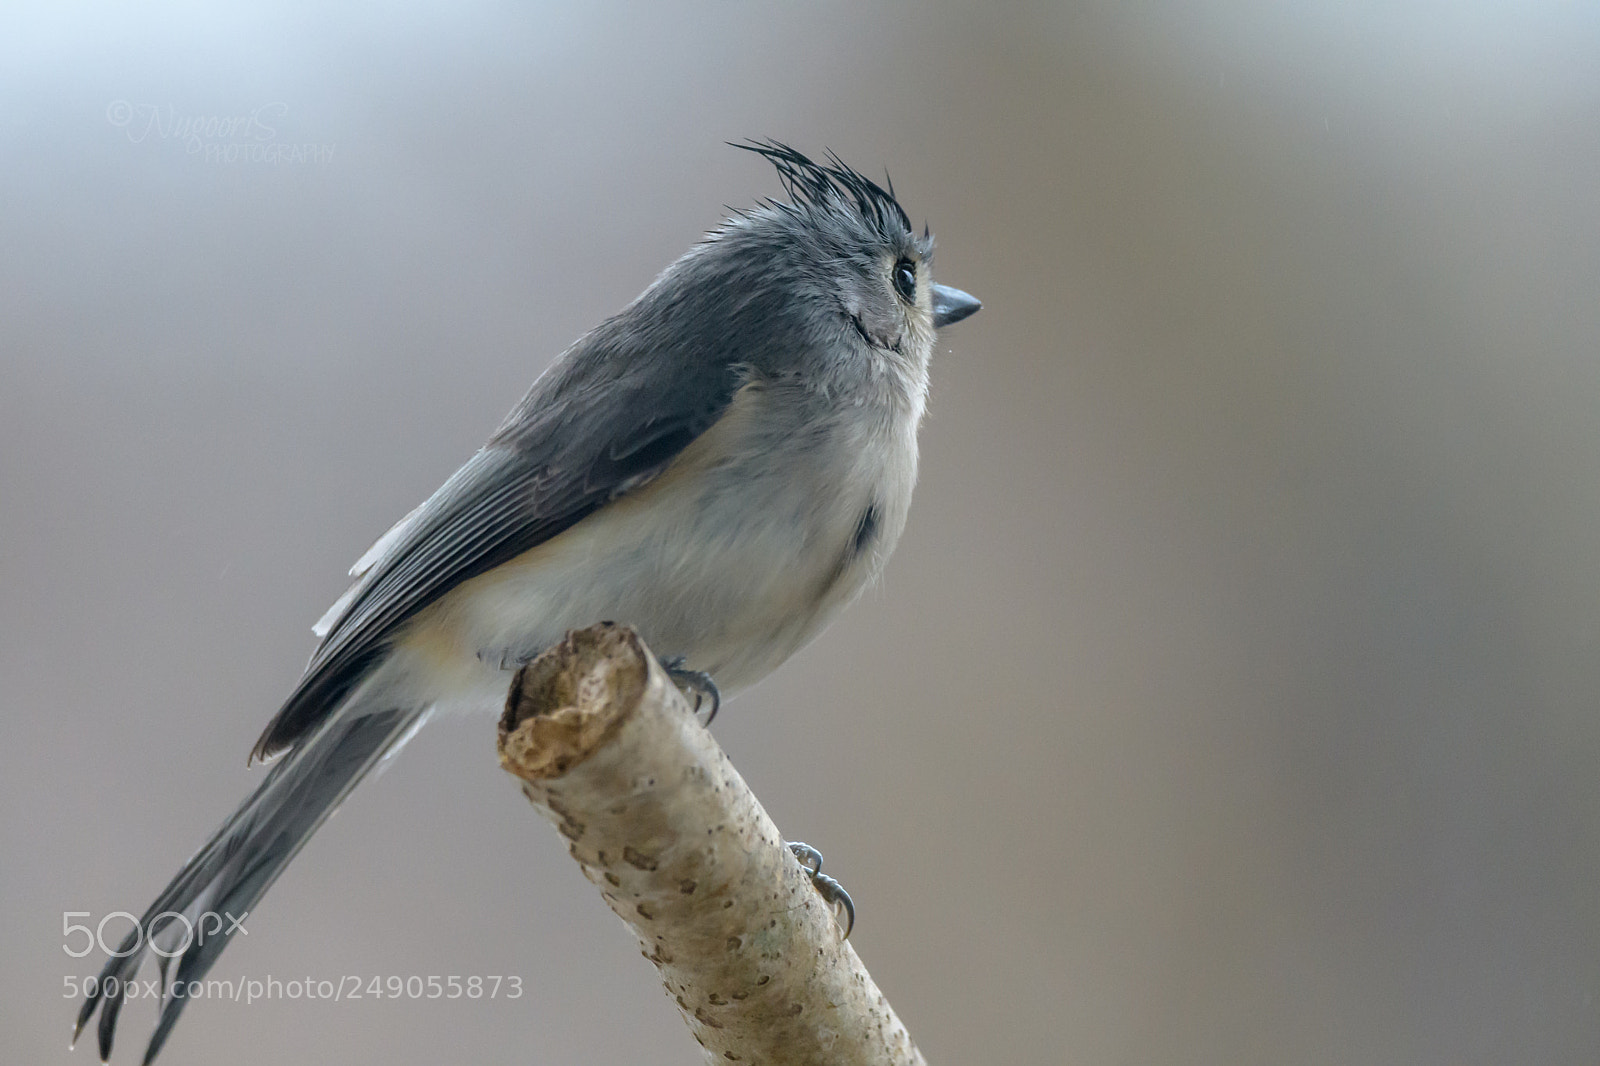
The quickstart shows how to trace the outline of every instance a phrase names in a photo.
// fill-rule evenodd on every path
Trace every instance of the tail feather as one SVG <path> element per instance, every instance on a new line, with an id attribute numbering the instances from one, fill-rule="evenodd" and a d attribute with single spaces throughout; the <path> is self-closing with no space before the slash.
<path id="1" fill-rule="evenodd" d="M 347 707 L 273 766 L 255 791 L 183 866 L 118 946 L 118 956 L 108 961 L 78 1014 L 74 1042 L 99 1007 L 98 1048 L 102 1061 L 108 1061 L 128 982 L 136 976 L 146 952 L 155 945 L 161 976 L 162 997 L 156 1026 L 142 1061 L 147 1065 L 156 1057 L 190 997 L 172 994 L 166 979 L 170 963 L 176 962 L 174 985 L 203 979 L 229 940 L 200 924 L 206 912 L 242 918 L 361 778 L 404 740 L 421 716 L 421 709 L 393 709 L 361 713 Z M 168 914 L 182 915 L 188 924 L 173 919 L 157 922 Z"/>

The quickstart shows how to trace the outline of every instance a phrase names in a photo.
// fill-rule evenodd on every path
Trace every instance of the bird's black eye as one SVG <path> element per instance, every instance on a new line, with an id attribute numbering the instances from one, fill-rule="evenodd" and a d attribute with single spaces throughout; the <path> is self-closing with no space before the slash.
<path id="1" fill-rule="evenodd" d="M 916 274 L 914 265 L 908 258 L 902 258 L 896 263 L 893 274 L 893 281 L 895 289 L 903 299 L 909 303 L 915 303 Z"/>

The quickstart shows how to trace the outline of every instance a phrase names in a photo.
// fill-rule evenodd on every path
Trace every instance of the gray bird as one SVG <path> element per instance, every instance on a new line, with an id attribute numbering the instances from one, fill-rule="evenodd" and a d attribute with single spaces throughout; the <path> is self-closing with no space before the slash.
<path id="1" fill-rule="evenodd" d="M 789 197 L 734 214 L 667 269 L 627 307 L 578 340 L 549 367 L 484 446 L 433 495 L 380 539 L 352 568 L 353 584 L 314 628 L 321 639 L 301 680 L 257 741 L 251 758 L 273 762 L 259 786 L 175 875 L 105 967 L 77 1019 L 79 1034 L 99 1007 L 99 1054 L 108 1058 L 126 986 L 153 942 L 165 987 L 203 978 L 228 941 L 216 916 L 246 914 L 361 778 L 398 750 L 437 709 L 501 707 L 512 670 L 575 629 L 609 619 L 632 624 L 683 685 L 712 700 L 753 684 L 810 640 L 878 575 L 904 528 L 918 465 L 917 443 L 936 331 L 979 310 L 978 299 L 932 281 L 933 238 L 915 234 L 894 193 L 829 156 L 819 163 L 776 141 L 742 145 L 773 162 Z M 188 999 L 165 994 L 143 1062 L 154 1060 Z"/>

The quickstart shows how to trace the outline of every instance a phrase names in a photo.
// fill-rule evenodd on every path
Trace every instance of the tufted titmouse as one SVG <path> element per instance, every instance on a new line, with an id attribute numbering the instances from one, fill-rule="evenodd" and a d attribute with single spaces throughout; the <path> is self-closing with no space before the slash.
<path id="1" fill-rule="evenodd" d="M 274 762 L 255 791 L 183 866 L 109 962 L 78 1016 L 79 1033 L 99 1006 L 99 1051 L 108 1057 L 126 985 L 154 941 L 165 980 L 198 981 L 213 964 L 228 938 L 187 933 L 199 915 L 247 912 L 360 779 L 403 744 L 437 707 L 500 707 L 513 669 L 577 628 L 605 620 L 631 623 L 680 680 L 712 700 L 756 682 L 801 647 L 878 574 L 903 529 L 917 471 L 917 443 L 935 331 L 979 310 L 978 299 L 931 281 L 932 237 L 915 235 L 894 194 L 830 156 L 821 164 L 776 141 L 743 145 L 772 161 L 790 198 L 736 213 L 663 272 L 631 305 L 578 340 L 542 375 L 486 444 L 431 497 L 381 538 L 351 569 L 355 582 L 316 625 L 321 641 L 298 685 L 260 736 L 251 758 Z M 144 1062 L 159 1051 L 188 998 L 165 995 Z"/>

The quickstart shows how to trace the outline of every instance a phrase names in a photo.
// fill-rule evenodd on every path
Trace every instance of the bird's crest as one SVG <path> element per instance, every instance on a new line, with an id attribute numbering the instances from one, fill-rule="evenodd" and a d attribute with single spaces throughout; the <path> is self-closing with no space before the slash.
<path id="1" fill-rule="evenodd" d="M 885 186 L 881 186 L 847 165 L 833 151 L 827 151 L 826 162 L 816 162 L 790 146 L 774 140 L 729 143 L 734 147 L 754 152 L 768 159 L 775 167 L 793 204 L 768 202 L 778 210 L 837 210 L 841 205 L 852 209 L 871 227 L 888 241 L 912 234 L 910 220 L 894 195 L 892 182 L 885 173 Z"/>

